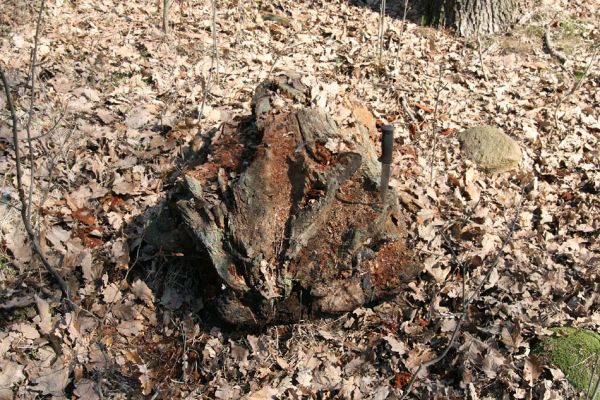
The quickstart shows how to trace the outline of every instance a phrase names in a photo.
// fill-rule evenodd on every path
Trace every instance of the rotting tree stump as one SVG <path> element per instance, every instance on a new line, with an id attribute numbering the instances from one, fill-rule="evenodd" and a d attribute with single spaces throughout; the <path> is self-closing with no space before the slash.
<path id="1" fill-rule="evenodd" d="M 340 131 L 331 117 L 322 109 L 310 107 L 309 89 L 296 78 L 282 76 L 259 84 L 252 100 L 253 117 L 224 124 L 198 156 L 199 162 L 184 173 L 181 185 L 175 190 L 163 212 L 151 227 L 150 242 L 189 255 L 205 254 L 206 262 L 199 266 L 205 277 L 204 300 L 225 322 L 236 325 L 256 326 L 272 322 L 290 322 L 308 316 L 346 312 L 396 294 L 421 271 L 404 244 L 406 233 L 403 215 L 392 189 L 383 202 L 379 196 L 380 165 L 367 128 L 359 124 L 348 132 Z"/>

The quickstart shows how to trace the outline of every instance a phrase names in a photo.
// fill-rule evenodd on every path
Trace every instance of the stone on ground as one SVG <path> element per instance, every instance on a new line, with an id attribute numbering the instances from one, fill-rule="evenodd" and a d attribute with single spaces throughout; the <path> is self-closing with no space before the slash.
<path id="1" fill-rule="evenodd" d="M 518 144 L 507 135 L 497 128 L 490 126 L 477 126 L 458 133 L 458 139 L 461 145 L 461 149 L 467 157 L 476 163 L 483 169 L 490 172 L 502 172 L 517 169 L 522 157 L 521 150 Z"/>

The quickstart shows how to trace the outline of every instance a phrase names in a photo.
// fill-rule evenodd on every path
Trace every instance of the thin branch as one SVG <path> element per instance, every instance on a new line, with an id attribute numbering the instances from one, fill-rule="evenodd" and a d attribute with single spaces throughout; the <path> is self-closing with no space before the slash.
<path id="1" fill-rule="evenodd" d="M 18 126 L 17 118 L 8 83 L 4 71 L 0 68 L 0 78 L 4 86 L 5 95 L 7 100 L 7 108 L 10 113 L 12 120 L 12 129 L 13 143 L 15 154 L 17 178 L 17 189 L 21 206 L 21 215 L 25 228 L 34 251 L 37 254 L 46 270 L 52 275 L 59 285 L 62 293 L 71 304 L 70 293 L 68 286 L 63 278 L 49 262 L 42 251 L 39 240 L 34 231 L 28 218 L 27 205 L 27 201 L 23 187 L 23 175 L 20 150 L 18 136 Z"/>
<path id="2" fill-rule="evenodd" d="M 432 184 L 434 175 L 434 169 L 435 155 L 437 144 L 438 135 L 437 134 L 437 118 L 439 106 L 441 91 L 446 87 L 442 87 L 443 68 L 444 68 L 443 64 L 440 64 L 439 71 L 439 75 L 437 84 L 435 105 L 433 119 L 432 124 L 431 133 L 433 137 L 433 142 L 430 163 L 430 185 Z"/>
<path id="3" fill-rule="evenodd" d="M 163 32 L 165 35 L 169 35 L 169 0 L 163 0 L 162 7 L 162 24 Z"/>
<path id="4" fill-rule="evenodd" d="M 217 84 L 218 86 L 220 81 L 219 68 L 218 45 L 217 41 L 216 26 L 216 0 L 211 0 L 212 10 L 212 28 L 213 50 L 213 61 L 216 67 L 216 78 Z"/>
<path id="5" fill-rule="evenodd" d="M 380 14 L 379 35 L 378 46 L 378 59 L 380 66 L 382 63 L 383 50 L 383 46 L 385 27 L 385 16 L 386 0 L 381 0 L 380 9 Z"/>
<path id="6" fill-rule="evenodd" d="M 35 170 L 34 158 L 31 133 L 31 127 L 34 110 L 36 74 L 37 52 L 39 41 L 39 36 L 41 29 L 41 24 L 45 6 L 45 0 L 42 0 L 37 18 L 34 39 L 34 44 L 31 53 L 31 66 L 30 71 L 31 79 L 30 102 L 26 127 L 27 142 L 29 149 L 30 173 L 30 181 L 27 208 L 27 219 L 31 222 L 31 215 Z"/>
<path id="7" fill-rule="evenodd" d="M 401 46 L 400 47 L 402 37 L 405 29 L 408 6 L 408 0 L 404 0 L 404 6 L 403 17 L 399 36 L 398 41 L 398 43 L 396 51 L 396 60 L 398 60 Z"/>
<path id="8" fill-rule="evenodd" d="M 420 364 L 416 371 L 413 374 L 402 397 L 399 400 L 405 399 L 411 392 L 414 384 L 420 372 L 425 368 L 427 368 L 443 360 L 453 346 L 460 330 L 467 317 L 467 307 L 477 299 L 484 285 L 488 282 L 491 275 L 500 259 L 504 254 L 504 249 L 512 239 L 513 234 L 515 230 L 516 225 L 521 213 L 523 197 L 522 191 L 519 203 L 516 210 L 514 218 L 509 226 L 509 230 L 493 260 L 489 267 L 488 271 L 484 277 L 468 299 L 463 299 L 463 312 L 444 351 L 437 357 L 429 361 Z"/>

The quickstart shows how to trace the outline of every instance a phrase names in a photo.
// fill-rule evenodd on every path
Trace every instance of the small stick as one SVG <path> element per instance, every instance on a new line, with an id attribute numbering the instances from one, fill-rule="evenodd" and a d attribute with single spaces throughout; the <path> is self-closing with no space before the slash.
<path id="1" fill-rule="evenodd" d="M 7 100 L 7 107 L 12 119 L 12 129 L 13 143 L 15 154 L 17 178 L 17 189 L 21 205 L 21 215 L 25 228 L 34 251 L 37 254 L 46 270 L 51 274 L 58 283 L 63 294 L 70 303 L 70 291 L 65 281 L 55 268 L 49 263 L 42 250 L 37 237 L 32 227 L 28 217 L 27 206 L 28 204 L 23 187 L 23 175 L 18 135 L 17 118 L 8 83 L 4 71 L 0 68 L 0 78 L 4 86 L 5 95 Z"/>
<path id="2" fill-rule="evenodd" d="M 385 27 L 385 16 L 386 0 L 381 0 L 380 11 L 380 21 L 379 30 L 378 53 L 378 60 L 380 65 L 382 64 L 383 46 L 384 35 Z"/>
<path id="3" fill-rule="evenodd" d="M 31 221 L 31 211 L 33 199 L 33 191 L 35 172 L 35 168 L 33 150 L 31 132 L 31 124 L 33 119 L 36 75 L 37 51 L 39 43 L 39 37 L 43 13 L 44 11 L 45 1 L 43 0 L 41 2 L 36 24 L 34 39 L 34 45 L 31 51 L 31 66 L 30 71 L 31 77 L 30 106 L 28 112 L 28 117 L 26 127 L 27 142 L 29 149 L 30 173 L 30 183 L 28 192 L 27 215 L 28 220 Z"/>
<path id="4" fill-rule="evenodd" d="M 169 0 L 163 0 L 162 15 L 162 25 L 163 31 L 165 35 L 169 35 Z"/>
<path id="5" fill-rule="evenodd" d="M 398 46 L 396 50 L 396 61 L 399 57 L 400 49 L 400 42 L 403 35 L 406 23 L 407 12 L 408 6 L 408 0 L 404 0 L 404 6 L 403 17 L 401 26 L 400 33 L 398 40 Z"/>
<path id="6" fill-rule="evenodd" d="M 483 76 L 485 81 L 488 81 L 488 77 L 486 71 L 486 70 L 483 59 L 481 48 L 481 43 L 479 31 L 478 31 L 476 35 L 477 49 L 481 68 Z"/>
<path id="7" fill-rule="evenodd" d="M 212 28 L 213 50 L 213 60 L 215 64 L 216 68 L 216 78 L 217 84 L 218 86 L 220 81 L 219 74 L 219 66 L 218 47 L 216 31 L 216 0 L 211 0 L 212 8 Z"/>
<path id="8" fill-rule="evenodd" d="M 443 66 L 444 65 L 440 64 L 438 81 L 437 86 L 436 95 L 436 99 L 433 118 L 432 124 L 432 128 L 431 133 L 433 137 L 433 143 L 430 162 L 430 185 L 432 184 L 434 176 L 434 169 L 435 155 L 437 144 L 437 118 L 441 91 L 443 90 L 442 83 L 443 70 Z"/>

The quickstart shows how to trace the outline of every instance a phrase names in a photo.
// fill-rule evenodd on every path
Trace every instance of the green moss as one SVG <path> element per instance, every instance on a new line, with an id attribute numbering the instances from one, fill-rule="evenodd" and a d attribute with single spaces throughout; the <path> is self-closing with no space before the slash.
<path id="1" fill-rule="evenodd" d="M 545 340 L 535 351 L 553 364 L 560 368 L 574 387 L 583 391 L 587 391 L 589 387 L 594 362 L 597 363 L 595 370 L 594 383 L 598 377 L 598 373 L 600 373 L 600 362 L 597 357 L 600 352 L 600 335 L 590 330 L 571 328 L 566 327 L 562 328 L 551 328 L 555 335 Z M 596 396 L 596 400 L 600 400 L 600 396 Z"/>

